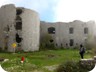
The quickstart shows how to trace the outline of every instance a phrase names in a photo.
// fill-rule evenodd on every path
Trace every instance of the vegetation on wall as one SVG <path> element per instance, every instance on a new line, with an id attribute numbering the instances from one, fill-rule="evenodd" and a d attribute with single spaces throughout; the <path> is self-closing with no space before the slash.
<path id="1" fill-rule="evenodd" d="M 54 49 L 55 48 L 54 43 L 54 41 L 50 42 L 51 39 L 52 41 L 52 36 L 50 34 L 46 34 L 42 36 L 40 42 L 40 49 Z"/>

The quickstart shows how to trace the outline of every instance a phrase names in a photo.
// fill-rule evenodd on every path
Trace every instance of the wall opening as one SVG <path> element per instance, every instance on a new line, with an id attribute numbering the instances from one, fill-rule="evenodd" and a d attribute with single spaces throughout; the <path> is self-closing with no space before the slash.
<path id="1" fill-rule="evenodd" d="M 73 46 L 74 44 L 74 40 L 72 39 L 70 39 L 70 46 Z"/>
<path id="2" fill-rule="evenodd" d="M 53 43 L 55 41 L 52 39 L 51 38 L 50 43 Z"/>
<path id="3" fill-rule="evenodd" d="M 55 28 L 53 27 L 49 27 L 48 29 L 48 33 L 51 34 L 55 34 Z"/>
<path id="4" fill-rule="evenodd" d="M 22 39 L 16 32 L 16 42 L 19 43 L 23 40 Z"/>
<path id="5" fill-rule="evenodd" d="M 4 50 L 8 50 L 8 38 L 7 35 L 4 39 L 4 42 L 5 46 Z"/>
<path id="6" fill-rule="evenodd" d="M 68 43 L 66 43 L 66 46 L 68 46 Z"/>
<path id="7" fill-rule="evenodd" d="M 16 22 L 16 30 L 22 30 L 22 22 Z"/>
<path id="8" fill-rule="evenodd" d="M 69 28 L 69 33 L 72 34 L 74 33 L 74 28 L 72 27 Z"/>
<path id="9" fill-rule="evenodd" d="M 58 46 L 57 42 L 56 45 L 57 46 Z"/>
<path id="10" fill-rule="evenodd" d="M 88 28 L 86 26 L 84 29 L 84 34 L 88 34 Z"/>
<path id="11" fill-rule="evenodd" d="M 18 15 L 22 14 L 22 9 L 18 8 L 16 10 L 16 15 Z"/>

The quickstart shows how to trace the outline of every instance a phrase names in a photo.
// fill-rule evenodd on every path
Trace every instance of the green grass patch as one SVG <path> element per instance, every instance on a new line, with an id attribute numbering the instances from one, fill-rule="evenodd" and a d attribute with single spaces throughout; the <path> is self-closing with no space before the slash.
<path id="1" fill-rule="evenodd" d="M 30 72 L 30 70 L 34 70 L 32 71 L 37 70 L 41 70 L 42 72 L 42 70 L 46 71 L 44 70 L 48 71 L 42 67 L 46 66 L 57 65 L 58 65 L 65 62 L 69 60 L 77 61 L 81 59 L 79 53 L 79 51 L 74 49 L 65 49 L 61 50 L 52 50 L 40 51 L 36 52 L 24 53 L 14 53 L 16 54 L 10 53 L 0 53 L 0 58 L 5 58 L 10 60 L 4 63 L 1 63 L 2 67 L 10 72 L 13 71 L 11 72 L 15 72 L 14 69 L 12 71 L 12 66 L 14 68 L 15 66 L 17 71 L 18 69 L 18 72 L 21 71 Z M 92 58 L 92 55 L 89 53 L 85 53 L 84 58 Z M 25 58 L 25 63 L 22 65 L 20 62 L 22 56 L 26 57 Z"/>

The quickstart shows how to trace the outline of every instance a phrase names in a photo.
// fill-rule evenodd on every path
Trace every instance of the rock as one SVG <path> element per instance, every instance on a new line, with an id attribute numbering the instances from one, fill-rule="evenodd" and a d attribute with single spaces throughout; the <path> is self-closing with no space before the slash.
<path id="1" fill-rule="evenodd" d="M 96 60 L 96 56 L 94 56 L 94 60 Z"/>
<path id="2" fill-rule="evenodd" d="M 0 58 L 0 62 L 4 61 L 4 58 Z"/>
<path id="3" fill-rule="evenodd" d="M 44 68 L 50 71 L 54 71 L 58 66 L 59 65 L 53 65 L 51 66 L 44 66 Z"/>
<path id="4" fill-rule="evenodd" d="M 9 61 L 9 59 L 4 59 L 4 62 Z"/>

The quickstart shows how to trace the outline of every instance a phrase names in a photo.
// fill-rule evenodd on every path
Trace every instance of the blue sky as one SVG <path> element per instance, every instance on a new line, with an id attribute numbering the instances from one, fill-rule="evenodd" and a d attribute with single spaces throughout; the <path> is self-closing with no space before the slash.
<path id="1" fill-rule="evenodd" d="M 15 4 L 15 6 L 19 7 L 23 7 L 31 9 L 37 11 L 39 13 L 40 19 L 41 20 L 49 22 L 56 22 L 58 21 L 67 22 L 75 20 L 79 20 L 84 21 L 95 20 L 96 22 L 96 7 L 95 9 L 96 5 L 96 1 L 94 0 L 0 0 L 0 6 L 7 4 Z"/>

